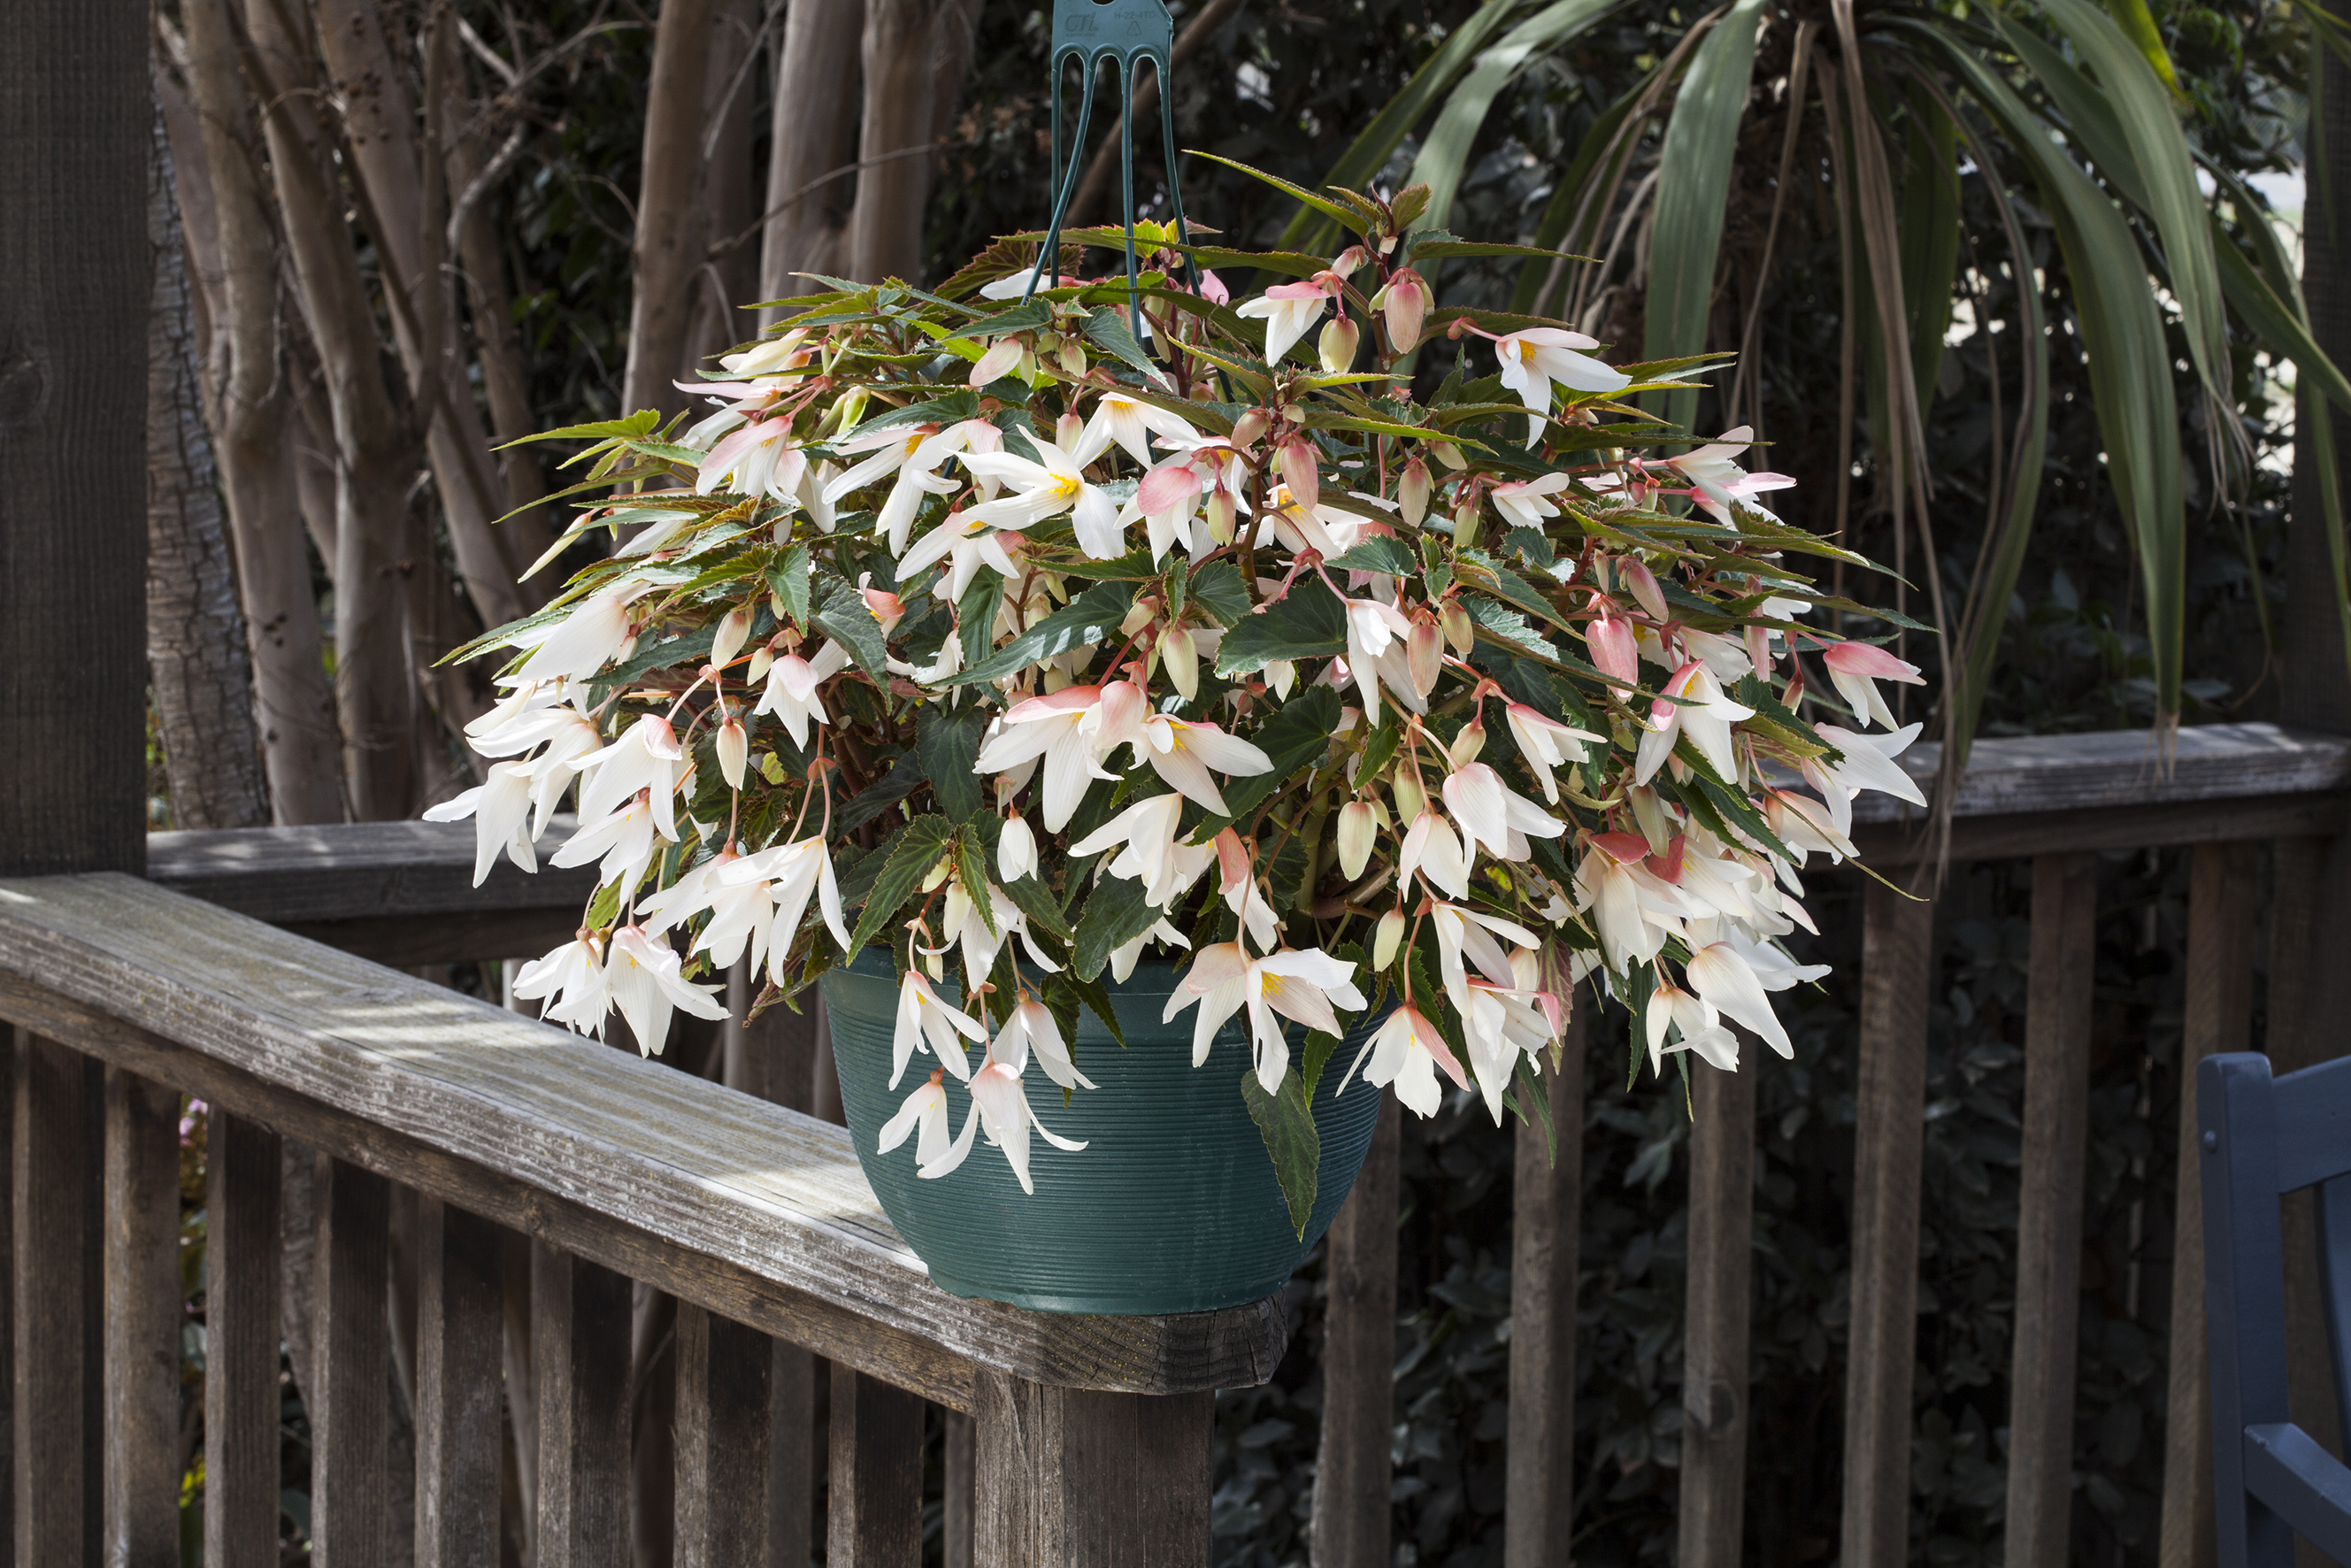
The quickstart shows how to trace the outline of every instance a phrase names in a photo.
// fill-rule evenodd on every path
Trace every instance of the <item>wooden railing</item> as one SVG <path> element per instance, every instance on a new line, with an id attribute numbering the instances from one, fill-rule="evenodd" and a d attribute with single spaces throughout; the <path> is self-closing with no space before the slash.
<path id="1" fill-rule="evenodd" d="M 494 1562 L 499 1504 L 500 1225 L 529 1236 L 538 1423 L 537 1562 L 544 1568 L 628 1562 L 630 1280 L 677 1298 L 677 1561 L 720 1566 L 767 1561 L 772 1340 L 833 1364 L 828 1562 L 911 1564 L 919 1552 L 924 1399 L 972 1416 L 977 1562 L 1200 1566 L 1208 1559 L 1211 1390 L 1262 1382 L 1284 1350 L 1284 1318 L 1272 1303 L 1164 1319 L 1048 1316 L 940 1293 L 879 1212 L 842 1131 L 133 878 L 103 874 L 0 883 L 0 1012 L 19 1028 L 13 1142 L 16 1429 L 39 1435 L 15 1454 L 18 1563 L 177 1562 L 179 1475 L 178 1094 L 209 1103 L 204 1520 L 208 1563 L 237 1566 L 277 1560 L 280 1138 L 319 1150 L 311 1531 L 321 1563 L 380 1563 L 385 1516 L 386 1228 L 392 1183 L 421 1198 L 416 1380 L 418 1563 Z"/>
<path id="2" fill-rule="evenodd" d="M 485 1220 L 533 1237 L 539 1399 L 540 1563 L 620 1561 L 627 1278 L 679 1297 L 678 1561 L 746 1563 L 768 1517 L 767 1412 L 811 1353 L 835 1363 L 831 1563 L 913 1562 L 919 1396 L 976 1416 L 975 1462 L 950 1469 L 950 1563 L 967 1527 L 978 1563 L 1206 1563 L 1209 1389 L 1261 1382 L 1282 1352 L 1282 1318 L 1270 1305 L 1190 1319 L 1053 1319 L 941 1295 L 877 1213 L 841 1130 L 572 1038 L 258 924 L 261 919 L 383 961 L 412 965 L 537 953 L 568 935 L 585 887 L 578 875 L 496 873 L 471 889 L 471 829 L 400 825 L 154 837 L 149 886 L 114 876 L 0 884 L 0 1012 L 22 1027 L 16 1145 L 19 1398 L 61 1402 L 105 1366 L 104 1525 L 110 1540 L 165 1528 L 167 1412 L 155 1390 L 171 1313 L 168 1086 L 214 1103 L 213 1335 L 207 1382 L 208 1532 L 275 1517 L 275 1318 L 276 1137 L 298 1137 L 334 1162 L 320 1201 L 321 1473 L 314 1527 L 328 1555 L 342 1518 L 368 1517 L 382 1333 L 380 1233 L 386 1180 L 414 1186 L 432 1217 L 419 1370 L 419 1545 L 492 1533 L 496 1312 Z M 2248 1039 L 2255 850 L 2280 841 L 2280 892 L 2344 832 L 2351 742 L 2254 725 L 2187 730 L 2168 776 L 2137 733 L 1981 742 L 1949 838 L 1954 859 L 2034 858 L 2007 1561 L 2063 1563 L 2069 1499 L 2095 851 L 2193 844 L 2184 1066 Z M 1899 1563 L 1907 1554 L 1927 1009 L 1933 971 L 1933 904 L 1871 883 L 1865 902 L 1842 1561 Z M 1679 1562 L 1729 1565 L 1742 1556 L 1755 1073 L 1699 1073 L 1690 1190 Z M 1323 1568 L 1387 1561 L 1398 1126 L 1392 1107 L 1329 1244 L 1324 1431 L 1313 1520 Z M 1565 1562 L 1572 1498 L 1580 1148 L 1566 1139 L 1555 1166 L 1522 1132 L 1515 1178 L 1506 1555 L 1511 1568 Z M 2199 1290 L 2176 1290 L 2163 1560 L 2181 1563 L 2210 1522 Z M 91 1349 L 89 1281 L 76 1271 L 95 1202 L 81 1186 L 78 1053 L 105 1061 L 106 1348 Z M 18 1499 L 66 1542 L 99 1466 L 67 1442 L 19 1456 Z M 1865 795 L 1855 840 L 1896 881 L 1925 854 L 1915 821 Z M 1562 1125 L 1582 1124 L 1583 1021 L 1552 1092 Z M 2184 1159 L 2175 1268 L 2197 1277 L 2197 1191 Z M 763 1334 L 779 1344 L 771 1382 L 740 1377 Z"/>

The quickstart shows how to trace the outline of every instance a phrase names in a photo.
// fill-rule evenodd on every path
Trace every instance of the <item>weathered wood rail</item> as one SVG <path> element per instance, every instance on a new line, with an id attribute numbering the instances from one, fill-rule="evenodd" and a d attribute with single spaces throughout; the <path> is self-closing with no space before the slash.
<path id="1" fill-rule="evenodd" d="M 768 1429 L 744 1335 L 804 1348 L 834 1361 L 834 1563 L 910 1562 L 912 1394 L 976 1419 L 975 1460 L 950 1467 L 950 1545 L 967 1530 L 979 1563 L 1206 1562 L 1207 1389 L 1261 1381 L 1283 1348 L 1270 1309 L 1171 1320 L 1044 1319 L 934 1291 L 873 1206 L 840 1129 L 580 1040 L 298 938 L 403 965 L 535 954 L 568 935 L 584 885 L 500 869 L 474 890 L 470 828 L 397 825 L 152 837 L 153 882 L 256 918 L 196 915 L 188 900 L 118 877 L 0 885 L 0 1012 L 28 1030 L 18 1077 L 17 1281 L 76 1231 L 26 1205 L 57 1185 L 46 1141 L 69 1137 L 70 1048 L 107 1062 L 109 1200 L 157 1215 L 159 1082 L 224 1107 L 214 1155 L 230 1196 L 214 1208 L 228 1370 L 270 1348 L 235 1331 L 269 1286 L 256 1238 L 275 1226 L 266 1181 L 280 1134 L 340 1160 L 321 1229 L 331 1271 L 339 1223 L 374 1229 L 382 1180 L 414 1186 L 440 1228 L 442 1312 L 431 1376 L 452 1409 L 484 1399 L 486 1220 L 533 1236 L 541 1390 L 541 1541 L 580 1543 L 544 1562 L 598 1562 L 618 1465 L 611 1385 L 631 1277 L 680 1298 L 679 1561 L 748 1561 L 692 1546 L 766 1527 L 765 1493 L 735 1484 L 758 1469 L 726 1442 Z M 2096 851 L 2194 845 L 2184 1064 L 2246 1040 L 2252 1010 L 2253 854 L 2271 839 L 2299 866 L 2346 828 L 2351 741 L 2240 724 L 2186 730 L 2168 778 L 2140 733 L 1980 742 L 1950 835 L 1956 859 L 2033 858 L 2021 1232 L 2007 1531 L 2011 1562 L 2065 1560 Z M 1907 1557 L 1921 1142 L 1934 906 L 1873 883 L 1865 899 L 1842 1560 L 1896 1563 Z M 1754 1100 L 1752 1074 L 1709 1075 L 1693 1138 L 1679 1561 L 1724 1566 L 1742 1560 Z M 1569 1141 L 1555 1168 L 1523 1133 L 1516 1180 L 1507 1556 L 1510 1568 L 1558 1563 L 1571 1528 L 1580 1151 Z M 1314 1528 L 1324 1568 L 1386 1561 L 1395 1197 L 1391 1134 L 1332 1234 L 1327 1409 Z M 2199 1291 L 2176 1290 L 2163 1561 L 2189 1564 L 2211 1531 Z M 1917 813 L 1863 796 L 1855 837 L 1881 868 L 1920 861 Z M 212 1485 L 266 1511 L 233 1402 L 252 1394 L 228 1371 Z M 466 1469 L 478 1518 L 486 1451 L 453 1430 L 420 1444 L 420 1510 Z M 1567 1125 L 1581 1123 L 1581 1021 L 1552 1098 Z M 2192 1178 L 2179 1191 L 2177 1266 L 2196 1276 L 2198 1200 Z M 321 1291 L 322 1315 L 381 1285 L 363 1274 Z M 1081 1550 L 1093 1497 L 1125 1524 Z M 107 1529 L 130 1527 L 110 1479 Z M 1924 747 L 1904 760 L 1923 780 L 1936 763 Z"/>
<path id="2" fill-rule="evenodd" d="M 384 1516 L 385 1266 L 389 1184 L 413 1187 L 423 1201 L 418 1423 L 419 1563 L 496 1561 L 500 1356 L 496 1226 L 530 1237 L 538 1427 L 538 1562 L 544 1566 L 626 1563 L 630 1280 L 679 1300 L 678 1561 L 735 1565 L 768 1535 L 768 1337 L 821 1354 L 834 1364 L 830 1562 L 897 1564 L 919 1536 L 923 1398 L 973 1416 L 980 1563 L 1202 1566 L 1208 1559 L 1210 1390 L 1261 1382 L 1284 1350 L 1283 1317 L 1271 1304 L 1170 1318 L 1050 1317 L 938 1292 L 876 1207 L 842 1131 L 131 877 L 105 873 L 0 883 L 0 1014 L 18 1028 L 12 1147 L 17 1430 L 15 1539 L 20 1563 L 178 1561 L 177 1093 L 212 1104 L 205 1446 L 207 1560 L 231 1565 L 277 1560 L 280 1139 L 319 1151 L 312 1531 L 321 1562 L 378 1563 Z M 93 1117 L 102 1124 L 103 1189 L 91 1183 Z M 102 1285 L 88 1241 L 103 1221 Z"/>

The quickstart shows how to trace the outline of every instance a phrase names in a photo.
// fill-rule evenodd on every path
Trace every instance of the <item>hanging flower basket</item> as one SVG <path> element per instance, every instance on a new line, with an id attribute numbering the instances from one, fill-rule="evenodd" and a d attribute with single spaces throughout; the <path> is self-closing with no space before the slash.
<path id="1" fill-rule="evenodd" d="M 1540 1061 L 1559 1044 L 1579 981 L 1635 1010 L 1636 1063 L 1739 1067 L 1735 1023 L 1786 1054 L 1769 994 L 1811 977 L 1776 943 L 1808 918 L 1798 876 L 1809 855 L 1849 856 L 1850 797 L 1871 787 L 1924 804 L 1892 757 L 1908 743 L 1875 682 L 1919 678 L 1894 652 L 1805 620 L 1823 609 L 1891 629 L 1818 591 L 1804 568 L 1844 553 L 1771 515 L 1757 498 L 1790 481 L 1740 468 L 1745 429 L 1689 451 L 1634 400 L 1694 383 L 1707 359 L 1610 368 L 1569 325 L 1435 304 L 1426 277 L 1446 258 L 1529 252 L 1416 228 L 1426 191 L 1386 198 L 1293 192 L 1353 227 L 1359 241 L 1329 260 L 1193 247 L 1178 225 L 1140 225 L 1136 280 L 1086 281 L 1027 238 L 1000 243 L 931 294 L 894 283 L 819 293 L 695 391 L 713 411 L 664 426 L 650 413 L 549 434 L 580 443 L 586 505 L 558 549 L 610 536 L 547 609 L 476 643 L 514 650 L 499 706 L 470 727 L 487 780 L 433 815 L 476 821 L 483 872 L 502 851 L 528 869 L 551 811 L 577 783 L 580 827 L 551 858 L 601 870 L 578 939 L 527 967 L 516 989 L 556 1020 L 601 1034 L 617 1010 L 641 1050 L 660 1051 L 675 1009 L 716 1019 L 720 970 L 751 966 L 766 1008 L 823 984 L 850 1122 L 877 1192 L 943 1286 L 1053 1309 L 1165 1312 L 1249 1299 L 1276 1286 L 1345 1196 L 1384 1086 L 1427 1116 L 1445 1083 L 1549 1130 Z M 1441 340 L 1468 342 L 1458 370 L 1416 399 L 1407 367 Z M 1293 276 L 1235 308 L 1209 266 Z M 1856 727 L 1813 721 L 1812 655 Z M 1083 230 L 1071 246 L 1121 245 L 1120 230 Z"/>

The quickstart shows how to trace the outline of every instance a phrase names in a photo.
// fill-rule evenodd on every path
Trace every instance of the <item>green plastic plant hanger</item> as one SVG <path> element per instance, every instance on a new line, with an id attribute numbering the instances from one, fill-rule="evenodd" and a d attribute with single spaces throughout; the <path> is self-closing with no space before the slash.
<path id="1" fill-rule="evenodd" d="M 1055 0 L 1050 58 L 1053 204 L 1044 248 L 1022 298 L 1025 303 L 1050 268 L 1052 287 L 1060 286 L 1059 245 L 1062 224 L 1076 187 L 1081 152 L 1084 150 L 1101 60 L 1116 61 L 1120 112 L 1122 194 L 1131 330 L 1141 340 L 1135 225 L 1132 96 L 1137 64 L 1148 58 L 1156 69 L 1165 172 L 1178 243 L 1189 245 L 1177 183 L 1170 74 L 1174 28 L 1165 0 Z M 1063 141 L 1061 85 L 1065 63 L 1074 57 L 1081 64 L 1082 91 L 1074 135 Z"/>

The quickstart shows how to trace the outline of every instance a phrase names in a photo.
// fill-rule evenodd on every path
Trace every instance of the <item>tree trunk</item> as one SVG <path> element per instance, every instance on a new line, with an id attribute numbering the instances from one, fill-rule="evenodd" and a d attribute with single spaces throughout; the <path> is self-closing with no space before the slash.
<path id="1" fill-rule="evenodd" d="M 705 86 L 709 58 L 711 0 L 664 0 L 658 19 L 643 139 L 635 235 L 632 250 L 633 288 L 622 411 L 658 408 L 666 415 L 686 407 L 686 396 L 673 384 L 684 370 L 695 283 L 706 242 L 701 209 Z"/>
<path id="2" fill-rule="evenodd" d="M 312 108 L 321 89 L 307 39 L 292 30 L 293 17 L 275 0 L 247 0 L 246 18 L 267 114 L 265 128 L 287 246 L 326 384 L 337 447 L 335 688 L 351 813 L 360 821 L 404 818 L 419 806 L 410 737 L 415 711 L 404 656 L 405 620 L 398 573 L 408 491 L 420 465 L 410 410 L 396 402 L 384 379 L 373 308 L 328 169 L 327 149 Z"/>
<path id="3" fill-rule="evenodd" d="M 960 0 L 868 0 L 862 48 L 864 90 L 856 201 L 851 223 L 851 275 L 863 282 L 891 277 L 919 281 L 924 259 L 924 215 L 934 161 L 926 150 L 952 119 L 953 108 L 937 104 L 941 76 L 951 74 L 959 89 L 962 69 L 942 72 L 941 66 L 969 58 L 969 22 Z"/>
<path id="4" fill-rule="evenodd" d="M 487 199 L 476 201 L 461 226 L 458 257 L 462 267 L 459 282 L 482 369 L 482 378 L 505 488 L 505 508 L 510 512 L 543 498 L 549 491 L 543 466 L 534 448 L 508 444 L 534 433 L 540 425 L 530 406 L 522 351 L 495 235 L 493 208 Z M 537 507 L 497 525 L 505 554 L 517 576 L 536 560 L 553 537 L 546 508 Z M 478 146 L 460 138 L 450 151 L 451 188 L 460 190 L 470 184 L 482 164 Z M 549 595 L 525 582 L 520 588 L 526 602 L 535 607 Z"/>
<path id="5" fill-rule="evenodd" d="M 794 275 L 843 270 L 848 219 L 856 186 L 847 169 L 856 162 L 862 18 L 861 0 L 797 0 L 788 8 L 778 61 L 771 125 L 771 155 L 761 244 L 759 293 L 762 300 L 785 298 L 820 287 Z M 772 326 L 780 312 L 763 312 L 762 326 Z"/>
<path id="6" fill-rule="evenodd" d="M 757 334 L 757 318 L 739 308 L 758 298 L 758 254 L 753 244 L 759 213 L 752 165 L 754 121 L 751 74 L 756 63 L 759 12 L 758 0 L 716 0 L 709 26 L 705 89 L 712 105 L 704 141 L 709 151 L 704 163 L 703 208 L 707 238 L 694 286 L 695 305 L 684 358 L 689 382 L 693 368 Z"/>
<path id="7" fill-rule="evenodd" d="M 190 283 L 173 187 L 173 169 L 160 99 L 154 118 L 149 203 L 149 235 L 152 274 L 147 410 L 147 641 L 151 686 L 169 780 L 173 826 L 195 829 L 266 826 L 270 811 L 254 716 L 251 667 L 217 491 L 211 444 L 201 413 Z"/>
<path id="8" fill-rule="evenodd" d="M 225 493 L 253 666 L 264 762 L 274 816 L 282 824 L 341 821 L 332 698 L 327 678 L 317 600 L 295 490 L 274 236 L 260 185 L 259 148 L 227 0 L 189 0 L 183 9 L 196 128 L 211 223 L 185 225 L 191 242 L 216 235 L 217 255 L 197 257 L 199 271 L 219 278 L 208 361 L 206 402 Z"/>

